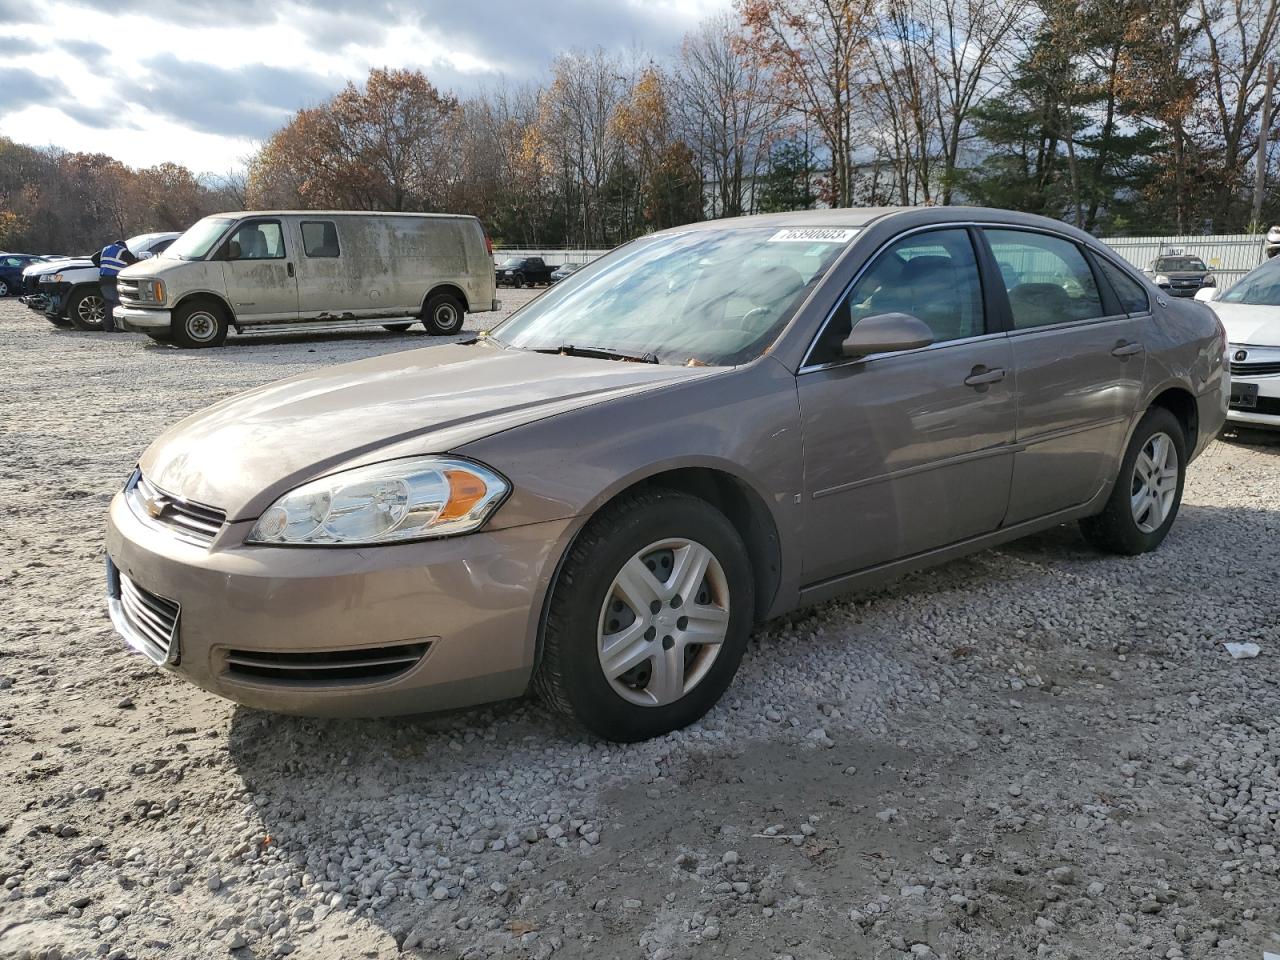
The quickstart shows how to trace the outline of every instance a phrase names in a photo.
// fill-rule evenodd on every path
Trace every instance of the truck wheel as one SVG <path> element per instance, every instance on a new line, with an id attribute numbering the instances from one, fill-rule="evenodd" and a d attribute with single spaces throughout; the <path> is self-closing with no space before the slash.
<path id="1" fill-rule="evenodd" d="M 513 284 L 514 288 L 519 289 L 525 285 L 525 276 L 521 273 L 516 273 L 513 278 Z"/>
<path id="2" fill-rule="evenodd" d="M 174 311 L 171 322 L 171 333 L 173 341 L 179 346 L 185 348 L 203 348 L 223 345 L 228 332 L 228 323 L 220 308 L 207 302 L 196 301 L 192 303 L 184 304 Z"/>
<path id="3" fill-rule="evenodd" d="M 393 332 L 401 333 L 410 329 L 412 325 L 412 322 L 403 323 L 387 324 L 382 325 L 384 329 Z"/>
<path id="4" fill-rule="evenodd" d="M 438 294 L 428 299 L 424 309 L 423 324 L 427 331 L 434 335 L 450 335 L 458 333 L 463 327 L 464 311 L 461 303 L 451 294 Z"/>
<path id="5" fill-rule="evenodd" d="M 70 323 L 75 329 L 83 331 L 102 331 L 106 307 L 100 291 L 97 287 L 89 286 L 73 292 L 68 303 L 66 313 Z"/>

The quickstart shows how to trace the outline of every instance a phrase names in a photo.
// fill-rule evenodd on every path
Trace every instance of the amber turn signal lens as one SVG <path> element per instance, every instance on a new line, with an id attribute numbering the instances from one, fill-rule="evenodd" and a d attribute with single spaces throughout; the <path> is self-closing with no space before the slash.
<path id="1" fill-rule="evenodd" d="M 482 479 L 471 473 L 459 470 L 445 470 L 444 474 L 448 482 L 450 493 L 448 501 L 438 516 L 437 521 L 455 520 L 466 516 L 486 495 L 488 491 Z"/>

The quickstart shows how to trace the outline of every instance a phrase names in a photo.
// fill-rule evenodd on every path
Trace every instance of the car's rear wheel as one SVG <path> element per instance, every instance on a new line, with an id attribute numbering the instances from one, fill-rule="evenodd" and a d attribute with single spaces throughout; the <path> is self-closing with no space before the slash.
<path id="1" fill-rule="evenodd" d="M 1124 555 L 1134 555 L 1153 550 L 1161 544 L 1172 526 L 1180 505 L 1187 463 L 1186 438 L 1182 425 L 1170 410 L 1155 406 L 1142 417 L 1126 451 L 1114 488 L 1102 513 L 1080 521 L 1081 530 L 1088 541 L 1100 549 Z"/>
<path id="2" fill-rule="evenodd" d="M 0 278 L 0 298 L 9 297 L 11 290 L 9 283 L 4 278 Z"/>
<path id="3" fill-rule="evenodd" d="M 435 335 L 451 335 L 462 330 L 465 312 L 462 305 L 457 298 L 449 294 L 437 294 L 428 299 L 424 308 L 423 323 L 428 332 Z"/>
<path id="4" fill-rule="evenodd" d="M 173 342 L 181 347 L 191 349 L 220 346 L 224 342 L 228 332 L 229 325 L 221 309 L 216 305 L 203 301 L 194 301 L 180 306 L 173 312 L 170 331 Z"/>
<path id="5" fill-rule="evenodd" d="M 739 667 L 753 620 L 754 582 L 744 543 L 728 519 L 705 501 L 680 492 L 660 489 L 624 497 L 593 519 L 576 540 L 553 588 L 534 687 L 548 704 L 610 741 L 632 742 L 662 735 L 699 720 L 720 698 Z"/>
<path id="6" fill-rule="evenodd" d="M 83 331 L 102 331 L 105 317 L 106 305 L 100 291 L 95 287 L 87 287 L 73 292 L 67 305 L 66 315 L 74 329 Z"/>

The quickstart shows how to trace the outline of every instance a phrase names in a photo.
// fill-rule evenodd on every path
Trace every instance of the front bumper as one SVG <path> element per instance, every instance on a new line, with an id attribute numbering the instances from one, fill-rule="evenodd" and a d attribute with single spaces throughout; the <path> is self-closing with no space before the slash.
<path id="1" fill-rule="evenodd" d="M 1280 376 L 1255 377 L 1241 376 L 1232 376 L 1233 394 L 1232 402 L 1228 409 L 1227 418 L 1229 422 L 1245 426 L 1280 429 Z M 1247 407 L 1236 402 L 1242 385 L 1252 385 L 1257 387 L 1257 394 L 1253 406 Z"/>
<path id="2" fill-rule="evenodd" d="M 209 546 L 182 540 L 139 519 L 121 493 L 111 503 L 107 533 L 111 611 L 126 639 L 154 661 L 210 692 L 259 709 L 316 716 L 378 716 L 451 709 L 521 695 L 526 690 L 533 666 L 543 598 L 574 521 L 568 519 L 421 543 L 363 548 L 282 548 L 243 545 L 252 521 L 227 523 Z M 173 648 L 158 653 L 130 634 L 120 594 L 120 579 L 177 609 L 173 623 Z M 317 670 L 287 672 L 245 668 L 244 664 L 300 663 L 325 666 L 331 657 L 359 654 L 368 662 L 387 660 L 383 652 L 424 651 L 401 671 L 369 679 L 341 671 L 317 680 Z"/>
<path id="3" fill-rule="evenodd" d="M 131 306 L 121 306 L 116 308 L 115 313 L 116 322 L 126 330 L 137 332 L 143 332 L 161 330 L 169 330 L 171 326 L 171 311 L 164 309 L 148 309 Z"/>

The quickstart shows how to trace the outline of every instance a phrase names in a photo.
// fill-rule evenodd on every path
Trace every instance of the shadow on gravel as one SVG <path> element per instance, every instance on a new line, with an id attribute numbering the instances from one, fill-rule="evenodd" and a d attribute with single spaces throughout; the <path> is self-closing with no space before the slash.
<path id="1" fill-rule="evenodd" d="M 1268 454 L 1276 455 L 1280 454 L 1280 430 L 1253 429 L 1244 427 L 1230 427 L 1219 437 L 1219 441 L 1234 445 L 1238 444 L 1247 446 L 1253 451 Z"/>

